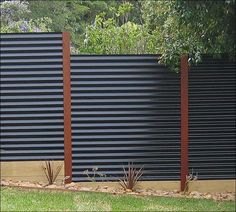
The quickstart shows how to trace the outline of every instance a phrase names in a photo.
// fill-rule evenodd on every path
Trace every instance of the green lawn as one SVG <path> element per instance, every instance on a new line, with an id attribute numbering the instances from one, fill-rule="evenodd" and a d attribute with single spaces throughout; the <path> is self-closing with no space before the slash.
<path id="1" fill-rule="evenodd" d="M 43 191 L 7 188 L 1 188 L 1 211 L 205 211 L 235 211 L 235 202 L 217 202 L 210 200 L 189 199 L 181 198 L 153 197 L 140 197 L 128 195 L 115 195 L 104 193 L 76 192 Z"/>

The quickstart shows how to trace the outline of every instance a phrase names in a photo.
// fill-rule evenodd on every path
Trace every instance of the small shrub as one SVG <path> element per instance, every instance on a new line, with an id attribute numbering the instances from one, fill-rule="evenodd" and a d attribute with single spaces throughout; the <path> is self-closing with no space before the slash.
<path id="1" fill-rule="evenodd" d="M 192 172 L 188 175 L 186 177 L 185 187 L 183 193 L 185 194 L 189 192 L 189 185 L 191 181 L 196 181 L 198 178 L 198 173 L 196 172 L 195 174 L 193 169 L 192 168 Z"/>
<path id="2" fill-rule="evenodd" d="M 100 172 L 98 172 L 98 167 L 93 167 L 92 169 L 92 173 L 90 176 L 88 168 L 87 170 L 84 170 L 83 175 L 84 173 L 87 177 L 89 181 L 90 180 L 92 182 L 96 182 L 96 177 L 100 177 L 102 180 L 103 181 L 105 180 L 106 182 L 106 174 L 104 174 Z"/>
<path id="3" fill-rule="evenodd" d="M 119 179 L 119 182 L 122 188 L 124 188 L 126 190 L 134 190 L 135 187 L 143 174 L 143 165 L 141 168 L 137 169 L 132 162 L 128 164 L 128 169 L 126 170 L 123 166 L 124 175 L 123 179 Z"/>
<path id="4" fill-rule="evenodd" d="M 45 165 L 42 165 L 42 168 L 46 177 L 48 181 L 48 185 L 52 185 L 56 180 L 63 166 L 63 164 L 60 164 L 55 167 L 54 166 L 53 162 L 51 161 L 45 161 Z"/>

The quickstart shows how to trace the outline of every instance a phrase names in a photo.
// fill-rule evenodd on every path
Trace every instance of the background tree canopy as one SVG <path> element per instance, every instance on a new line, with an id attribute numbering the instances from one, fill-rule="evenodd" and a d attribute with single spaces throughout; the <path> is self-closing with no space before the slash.
<path id="1" fill-rule="evenodd" d="M 1 22 L 2 20 L 1 32 L 68 31 L 71 33 L 72 41 L 72 51 L 77 53 L 86 54 L 133 54 L 156 53 L 162 54 L 161 62 L 168 65 L 173 70 L 178 70 L 180 55 L 184 53 L 190 53 L 190 62 L 198 62 L 201 58 L 201 54 L 206 53 L 217 54 L 226 53 L 234 57 L 235 53 L 235 0 L 203 1 L 190 1 L 178 0 L 172 1 L 166 0 L 122 0 L 118 1 L 114 0 L 86 1 L 85 0 L 49 1 L 2 1 L 1 6 Z"/>

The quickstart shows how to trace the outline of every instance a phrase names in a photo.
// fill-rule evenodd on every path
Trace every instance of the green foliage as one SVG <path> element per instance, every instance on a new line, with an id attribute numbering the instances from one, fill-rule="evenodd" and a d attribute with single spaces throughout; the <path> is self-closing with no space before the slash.
<path id="1" fill-rule="evenodd" d="M 143 1 L 142 6 L 143 16 L 146 26 L 151 34 L 155 36 L 159 52 L 162 54 L 161 62 L 168 65 L 177 72 L 179 69 L 180 54 L 189 53 L 190 57 L 190 62 L 196 63 L 201 59 L 200 55 L 203 53 L 217 54 L 226 52 L 232 55 L 235 55 L 235 29 L 234 25 L 235 15 L 235 1 L 184 1 L 180 0 L 172 1 L 166 1 Z"/>
<path id="2" fill-rule="evenodd" d="M 6 1 L 2 2 L 0 7 L 1 15 L 1 24 L 6 25 L 11 25 L 13 21 L 14 22 L 20 21 L 26 17 L 30 12 L 30 11 L 28 8 L 28 2 L 15 0 L 13 1 Z"/>
<path id="3" fill-rule="evenodd" d="M 13 1 L 4 1 L 1 5 L 0 10 L 1 8 L 1 31 L 2 33 L 19 32 L 37 32 L 41 31 L 46 32 L 50 31 L 49 25 L 53 22 L 51 19 L 47 17 L 43 17 L 36 19 L 32 19 L 28 18 L 29 14 L 31 14 L 31 12 L 28 6 L 28 2 L 24 1 L 21 1 L 15 0 Z"/>
<path id="4" fill-rule="evenodd" d="M 58 2 L 52 1 L 29 1 L 29 8 L 31 11 L 31 13 L 30 18 L 35 19 L 44 18 L 42 17 L 47 17 L 53 20 L 49 27 L 54 31 L 58 32 L 59 31 L 65 31 L 67 28 L 68 13 L 69 11 L 67 7 L 66 6 L 66 2 L 64 1 L 56 1 Z"/>
<path id="5" fill-rule="evenodd" d="M 110 15 L 109 9 L 110 5 L 116 6 L 118 2 L 114 1 L 92 1 L 76 0 L 58 1 L 52 0 L 48 1 L 40 0 L 35 1 L 29 1 L 29 7 L 32 12 L 32 18 L 36 18 L 34 19 L 45 17 L 45 16 L 51 18 L 53 21 L 50 26 L 52 31 L 70 31 L 73 45 L 72 49 L 74 53 L 77 52 L 81 52 L 80 49 L 83 44 L 84 37 L 85 35 L 86 27 L 91 25 L 94 22 L 96 15 L 102 12 L 106 12 Z"/>
<path id="6" fill-rule="evenodd" d="M 47 26 L 49 25 L 53 22 L 52 21 L 50 18 L 46 17 L 42 18 L 41 18 L 33 20 L 32 19 L 25 21 L 21 20 L 16 22 L 14 22 L 10 25 L 3 25 L 1 28 L 1 33 L 5 33 L 24 32 L 49 32 L 52 30 Z"/>
<path id="7" fill-rule="evenodd" d="M 150 36 L 147 31 L 142 25 L 138 25 L 132 22 L 128 22 L 120 26 L 119 27 L 117 22 L 112 18 L 105 19 L 105 12 L 96 17 L 94 25 L 88 26 L 86 30 L 85 40 L 83 44 L 80 48 L 80 52 L 84 53 L 99 54 L 137 54 L 148 53 L 148 49 L 149 43 L 148 37 Z"/>
<path id="8" fill-rule="evenodd" d="M 88 26 L 85 31 L 84 43 L 80 47 L 79 51 L 82 53 L 101 54 L 141 54 L 155 52 L 155 48 L 153 48 L 153 39 L 150 39 L 153 37 L 147 30 L 144 26 L 130 21 L 130 15 L 133 9 L 133 5 L 129 2 L 125 2 L 127 3 L 123 3 L 117 7 L 110 7 L 111 16 L 104 12 L 97 15 L 93 24 Z"/>
<path id="9" fill-rule="evenodd" d="M 1 2 L 1 19 L 2 23 L 1 32 L 65 31 L 69 31 L 71 34 L 74 53 L 97 54 L 134 54 L 155 53 L 162 54 L 161 62 L 167 65 L 173 70 L 178 71 L 179 69 L 180 55 L 186 53 L 190 54 L 190 62 L 195 63 L 201 60 L 201 54 L 206 53 L 214 54 L 227 53 L 233 57 L 235 56 L 235 0 L 197 1 L 193 1 L 177 0 L 173 1 L 165 0 L 122 0 L 118 1 L 114 0 L 77 0 L 57 1 L 53 0 L 47 1 L 40 0 L 34 1 L 26 1 L 15 0 Z"/>

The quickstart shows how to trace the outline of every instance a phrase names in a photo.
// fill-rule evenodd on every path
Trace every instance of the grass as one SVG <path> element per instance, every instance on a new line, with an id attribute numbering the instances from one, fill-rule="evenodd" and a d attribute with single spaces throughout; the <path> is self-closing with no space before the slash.
<path id="1" fill-rule="evenodd" d="M 2 188 L 1 193 L 1 211 L 205 211 L 235 211 L 235 202 L 219 202 L 211 200 L 207 200 L 164 197 L 145 197 L 126 195 L 115 195 L 104 193 L 80 192 L 69 192 L 49 191 L 29 190 L 13 188 Z"/>

